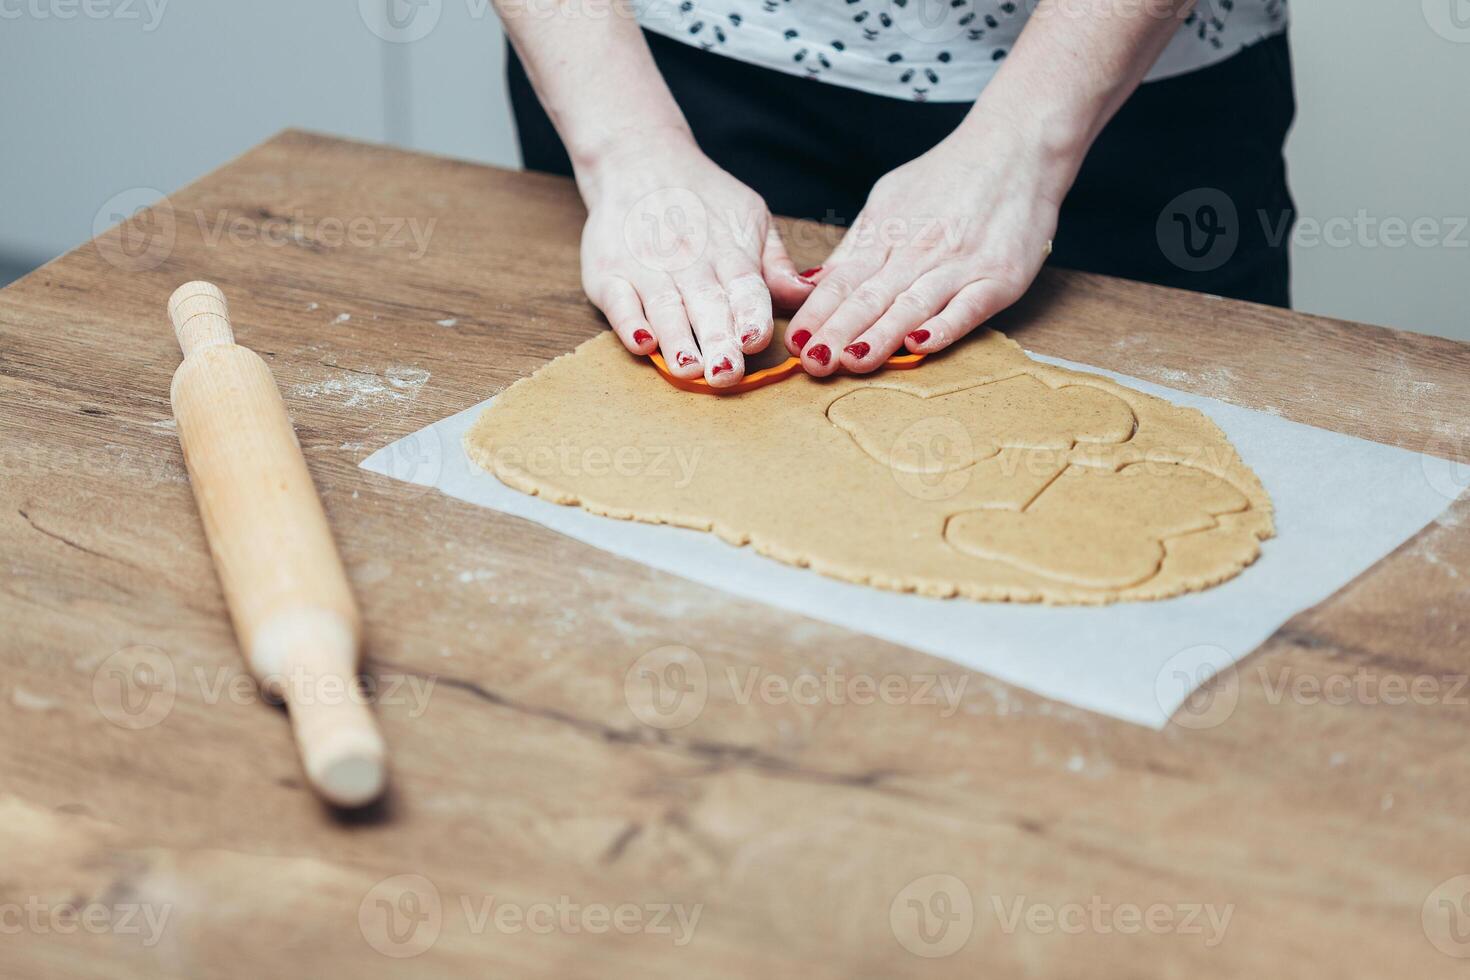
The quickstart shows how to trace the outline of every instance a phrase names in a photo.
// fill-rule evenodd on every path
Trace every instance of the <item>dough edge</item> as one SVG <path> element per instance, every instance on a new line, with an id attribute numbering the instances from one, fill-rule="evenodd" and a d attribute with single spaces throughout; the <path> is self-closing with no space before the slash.
<path id="1" fill-rule="evenodd" d="M 1139 402 L 1147 404 L 1155 415 L 1166 414 L 1200 427 L 1230 453 L 1226 465 L 1216 469 L 1196 466 L 1233 484 L 1250 502 L 1247 510 L 1217 516 L 1215 527 L 1163 540 L 1167 564 L 1171 542 L 1210 535 L 1240 536 L 1242 547 L 1231 549 L 1231 560 L 1212 565 L 1207 572 L 1167 578 L 1157 575 L 1140 584 L 1116 590 L 1085 589 L 1058 582 L 1055 587 L 977 587 L 962 581 L 893 577 L 800 553 L 760 534 L 714 522 L 677 521 L 657 512 L 612 506 L 577 494 L 543 487 L 533 477 L 495 457 L 491 439 L 481 433 L 490 428 L 489 415 L 510 400 L 514 401 L 539 374 L 593 344 L 616 341 L 610 332 L 594 336 L 514 382 L 497 397 L 497 404 L 482 411 L 461 441 L 468 459 L 512 489 L 559 505 L 576 507 L 600 517 L 685 528 L 714 534 L 727 544 L 749 548 L 762 556 L 849 583 L 935 598 L 962 598 L 976 601 L 1077 606 L 1104 606 L 1119 602 L 1160 600 L 1202 591 L 1234 578 L 1259 558 L 1262 542 L 1275 536 L 1274 507 L 1258 477 L 1244 462 L 1221 428 L 1203 412 L 1127 387 L 1104 376 L 1034 361 L 1014 339 L 992 331 L 1033 365 L 1037 374 L 1097 386 L 1124 400 L 1137 415 Z"/>

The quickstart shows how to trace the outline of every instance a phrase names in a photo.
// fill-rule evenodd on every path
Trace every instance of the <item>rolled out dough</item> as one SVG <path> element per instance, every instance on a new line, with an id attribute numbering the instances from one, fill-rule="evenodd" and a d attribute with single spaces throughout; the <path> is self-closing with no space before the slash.
<path id="1" fill-rule="evenodd" d="M 816 380 L 803 375 L 735 396 L 680 392 L 623 350 L 611 333 L 600 334 L 512 386 L 477 421 L 464 440 L 470 459 L 513 488 L 606 516 L 701 529 L 779 560 L 849 581 L 937 596 L 1075 604 L 1164 598 L 1231 579 L 1259 555 L 1259 542 L 1273 535 L 1272 507 L 1265 490 L 1219 429 L 1204 415 L 1097 377 L 1032 361 L 1013 340 L 984 330 L 914 369 Z"/>

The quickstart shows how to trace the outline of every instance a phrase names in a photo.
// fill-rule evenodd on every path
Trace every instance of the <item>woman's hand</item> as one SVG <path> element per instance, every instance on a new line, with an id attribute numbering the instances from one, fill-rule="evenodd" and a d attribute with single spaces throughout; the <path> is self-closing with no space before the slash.
<path id="1" fill-rule="evenodd" d="M 858 374 L 875 370 L 902 346 L 915 353 L 940 351 L 1018 299 L 1030 285 L 1043 263 L 1056 228 L 1060 200 L 1073 169 L 1045 153 L 1044 140 L 1032 138 L 1021 126 L 996 126 L 981 139 L 956 133 L 925 154 L 879 179 L 860 215 L 819 273 L 817 287 L 790 323 L 785 344 L 811 375 L 826 376 L 843 367 Z"/>
<path id="2" fill-rule="evenodd" d="M 647 355 L 659 348 L 671 372 L 684 379 L 702 376 L 714 387 L 733 385 L 745 375 L 744 355 L 764 350 L 773 334 L 772 301 L 787 309 L 799 306 L 811 292 L 812 283 L 798 276 L 762 199 L 703 155 L 686 134 L 658 132 L 619 139 L 619 150 L 578 171 L 578 182 L 590 210 L 581 241 L 582 282 L 587 296 L 606 316 L 622 342 L 634 354 Z"/>
<path id="3" fill-rule="evenodd" d="M 946 346 L 1019 297 L 1038 271 L 1063 198 L 1093 139 L 1163 51 L 1193 0 L 1164 0 L 1164 8 L 1119 16 L 1114 0 L 1039 0 L 1021 36 L 961 124 L 941 145 L 878 181 L 860 218 L 826 264 L 817 289 L 797 275 L 760 199 L 700 153 L 633 16 L 587 18 L 570 6 L 549 17 L 528 17 L 513 0 L 496 0 L 497 9 L 569 154 L 589 214 L 582 241 L 583 287 L 633 353 L 647 354 L 660 346 L 673 372 L 724 387 L 744 377 L 744 353 L 761 350 L 771 338 L 771 303 L 800 308 L 785 341 L 811 374 L 830 374 L 840 363 L 857 372 L 872 371 L 900 346 L 924 353 Z"/>

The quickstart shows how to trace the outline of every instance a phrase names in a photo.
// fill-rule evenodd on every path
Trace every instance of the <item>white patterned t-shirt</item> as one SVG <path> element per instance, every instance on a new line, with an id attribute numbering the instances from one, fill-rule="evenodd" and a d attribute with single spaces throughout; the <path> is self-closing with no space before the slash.
<path id="1" fill-rule="evenodd" d="M 642 26 L 661 35 L 755 65 L 876 94 L 919 101 L 972 102 L 998 68 L 1036 7 L 1038 0 L 633 0 Z M 1146 77 L 1150 81 L 1207 67 L 1287 27 L 1286 0 L 1201 0 L 1180 22 L 1177 32 Z M 1158 10 L 1167 6 L 1154 0 L 1117 0 L 1119 12 Z M 1084 4 L 1059 0 L 1049 16 L 1081 16 Z"/>

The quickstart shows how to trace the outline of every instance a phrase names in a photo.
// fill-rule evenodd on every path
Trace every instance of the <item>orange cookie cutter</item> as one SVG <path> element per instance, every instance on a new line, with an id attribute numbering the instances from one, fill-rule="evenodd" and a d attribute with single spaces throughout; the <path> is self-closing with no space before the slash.
<path id="1" fill-rule="evenodd" d="M 689 392 L 718 395 L 736 394 L 761 388 L 781 381 L 801 372 L 799 357 L 791 356 L 779 364 L 758 370 L 746 376 L 736 384 L 724 387 L 713 387 L 702 377 L 683 379 L 672 374 L 661 354 L 656 350 L 649 357 L 661 375 L 674 387 Z M 883 365 L 883 369 L 908 369 L 918 366 L 926 354 L 903 353 L 894 355 Z"/>

